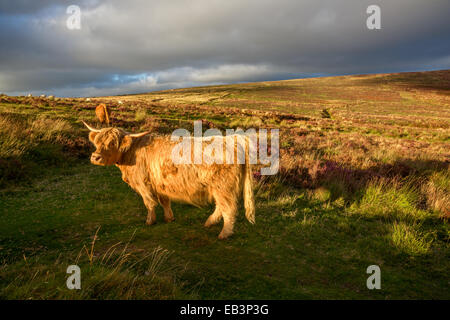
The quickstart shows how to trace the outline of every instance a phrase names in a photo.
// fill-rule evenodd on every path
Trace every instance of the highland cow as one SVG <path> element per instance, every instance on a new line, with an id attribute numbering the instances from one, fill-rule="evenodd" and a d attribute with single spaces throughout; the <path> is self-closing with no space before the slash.
<path id="1" fill-rule="evenodd" d="M 218 223 L 223 218 L 224 223 L 218 239 L 225 239 L 233 233 L 233 228 L 237 214 L 239 197 L 243 196 L 246 218 L 250 223 L 255 223 L 255 211 L 252 181 L 252 173 L 249 161 L 242 164 L 218 164 L 214 162 L 198 164 L 173 164 L 171 151 L 178 142 L 171 141 L 170 136 L 154 136 L 147 132 L 131 134 L 117 128 L 95 129 L 83 122 L 90 131 L 89 140 L 95 145 L 96 149 L 91 156 L 91 163 L 98 165 L 116 165 L 121 171 L 123 180 L 142 197 L 148 212 L 146 223 L 150 225 L 156 222 L 155 208 L 159 203 L 163 208 L 165 221 L 170 222 L 175 219 L 171 207 L 171 201 L 178 201 L 188 203 L 199 207 L 215 202 L 215 210 L 204 223 L 206 228 Z M 248 161 L 248 148 L 237 138 L 237 144 L 227 144 L 228 148 L 233 148 L 233 152 L 237 152 L 239 148 L 243 148 Z M 195 138 L 191 138 L 193 143 Z"/>
<path id="2" fill-rule="evenodd" d="M 100 104 L 96 107 L 95 112 L 97 117 L 100 123 L 102 124 L 106 123 L 108 126 L 110 122 L 109 117 L 109 112 L 106 105 L 104 104 Z"/>

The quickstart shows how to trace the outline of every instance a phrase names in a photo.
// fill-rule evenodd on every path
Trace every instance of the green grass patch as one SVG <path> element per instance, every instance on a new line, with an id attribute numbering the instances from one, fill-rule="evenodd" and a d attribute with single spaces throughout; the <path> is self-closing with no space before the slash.
<path id="1" fill-rule="evenodd" d="M 419 191 L 411 183 L 405 182 L 402 183 L 397 180 L 391 181 L 383 179 L 373 179 L 364 190 L 360 191 L 359 198 L 350 208 L 351 211 L 366 217 L 377 217 L 392 221 L 393 220 L 401 219 L 413 221 L 420 220 L 430 217 L 430 213 L 419 208 Z"/>

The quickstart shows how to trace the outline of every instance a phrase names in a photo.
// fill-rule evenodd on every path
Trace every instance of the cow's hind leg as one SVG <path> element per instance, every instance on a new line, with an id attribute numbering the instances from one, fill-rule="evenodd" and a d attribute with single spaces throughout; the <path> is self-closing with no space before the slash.
<path id="1" fill-rule="evenodd" d="M 215 209 L 213 213 L 209 216 L 204 225 L 207 228 L 211 227 L 211 226 L 216 224 L 219 223 L 222 218 L 222 213 L 223 215 L 224 210 L 227 210 L 226 200 L 222 197 L 221 198 L 220 193 L 215 193 L 213 196 L 215 203 Z"/>
<path id="2" fill-rule="evenodd" d="M 204 226 L 208 228 L 216 224 L 220 221 L 222 217 L 222 213 L 220 207 L 216 205 L 216 208 L 214 212 L 209 216 L 204 225 Z"/>
<path id="3" fill-rule="evenodd" d="M 171 207 L 170 199 L 169 198 L 165 196 L 159 195 L 158 198 L 159 202 L 163 208 L 164 212 L 164 220 L 167 222 L 171 222 L 175 220 Z"/>
<path id="4" fill-rule="evenodd" d="M 237 209 L 233 210 L 231 210 L 223 212 L 222 217 L 223 215 L 224 224 L 222 230 L 217 238 L 221 239 L 225 239 L 232 235 L 233 231 L 234 225 L 236 218 Z"/>
<path id="5" fill-rule="evenodd" d="M 232 235 L 233 233 L 234 223 L 236 220 L 236 214 L 237 210 L 233 211 L 229 211 L 222 214 L 223 218 L 223 226 L 222 230 L 219 234 L 219 239 L 225 239 Z"/>
<path id="6" fill-rule="evenodd" d="M 220 195 L 215 197 L 216 204 L 216 208 L 214 212 L 208 219 L 205 224 L 205 226 L 210 226 L 210 225 L 219 221 L 221 216 L 223 217 L 224 223 L 221 233 L 219 235 L 219 239 L 225 239 L 232 235 L 237 212 L 237 199 L 232 193 L 227 195 Z"/>

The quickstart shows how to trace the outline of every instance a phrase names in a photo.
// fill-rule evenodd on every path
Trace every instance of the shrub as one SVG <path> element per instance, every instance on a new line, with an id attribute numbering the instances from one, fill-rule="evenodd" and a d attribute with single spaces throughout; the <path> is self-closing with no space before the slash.
<path id="1" fill-rule="evenodd" d="M 321 113 L 321 117 L 324 118 L 331 119 L 332 117 L 330 112 L 329 109 L 325 108 L 323 109 L 322 109 Z"/>

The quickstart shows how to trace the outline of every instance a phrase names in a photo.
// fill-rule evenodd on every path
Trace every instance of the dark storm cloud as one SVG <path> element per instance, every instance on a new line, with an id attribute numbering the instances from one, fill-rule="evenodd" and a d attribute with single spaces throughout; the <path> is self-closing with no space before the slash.
<path id="1" fill-rule="evenodd" d="M 450 25 L 447 21 L 450 4 L 447 0 L 424 1 L 420 0 L 372 1 L 318 1 L 219 0 L 119 1 L 80 1 L 3 1 L 0 5 L 0 42 L 2 46 L 0 53 L 0 91 L 15 94 L 27 92 L 50 92 L 59 95 L 98 95 L 140 92 L 185 86 L 280 79 L 315 75 L 384 72 L 450 68 Z M 66 7 L 71 4 L 79 5 L 82 11 L 81 30 L 69 30 L 66 26 Z M 381 30 L 366 29 L 367 6 L 374 3 L 381 7 Z"/>

